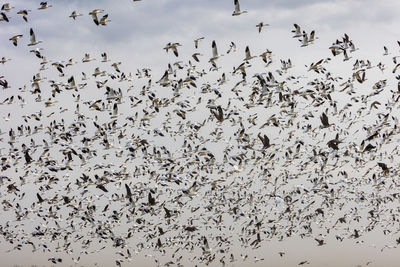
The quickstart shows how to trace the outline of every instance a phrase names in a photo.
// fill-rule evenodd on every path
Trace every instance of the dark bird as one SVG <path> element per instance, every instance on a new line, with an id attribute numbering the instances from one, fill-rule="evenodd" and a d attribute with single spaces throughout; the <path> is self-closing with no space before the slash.
<path id="1" fill-rule="evenodd" d="M 39 194 L 38 192 L 36 195 L 38 199 L 39 204 L 40 203 L 43 203 L 44 201 L 44 200 Z"/>
<path id="2" fill-rule="evenodd" d="M 0 15 L 0 21 L 3 20 L 7 22 L 9 22 L 9 20 L 7 16 L 4 12 L 1 12 Z"/>
<path id="3" fill-rule="evenodd" d="M 213 109 L 211 109 L 211 112 L 216 118 L 219 122 L 223 122 L 224 118 L 224 116 L 223 111 L 221 106 L 217 106 L 217 111 L 216 111 Z"/>
<path id="4" fill-rule="evenodd" d="M 322 246 L 322 245 L 326 244 L 323 239 L 319 239 L 315 238 L 315 242 L 316 240 L 318 242 L 318 246 Z"/>
<path id="5" fill-rule="evenodd" d="M 330 127 L 331 124 L 329 124 L 328 118 L 326 114 L 325 115 L 324 111 L 320 117 L 321 122 L 322 124 L 322 128 L 325 128 Z"/>
<path id="6" fill-rule="evenodd" d="M 335 150 L 338 150 L 339 149 L 338 144 L 342 142 L 339 139 L 339 135 L 337 132 L 335 139 L 333 139 L 327 142 L 329 143 L 327 143 L 328 147 L 329 147 Z"/>
<path id="7" fill-rule="evenodd" d="M 376 146 L 373 146 L 373 145 L 369 143 L 366 147 L 365 147 L 363 152 L 367 152 L 371 151 L 371 150 L 376 148 Z"/>
<path id="8" fill-rule="evenodd" d="M 29 154 L 29 150 L 28 149 L 24 152 L 24 156 L 26 163 L 26 164 L 30 164 L 32 162 L 32 158 Z"/>
<path id="9" fill-rule="evenodd" d="M 387 172 L 389 169 L 385 163 L 383 163 L 379 162 L 378 165 L 384 172 Z"/>
<path id="10" fill-rule="evenodd" d="M 270 147 L 271 146 L 269 138 L 264 134 L 264 136 L 261 136 L 260 132 L 258 135 L 258 136 L 261 141 L 263 144 L 263 149 L 266 149 Z"/>
<path id="11" fill-rule="evenodd" d="M 108 191 L 103 184 L 100 184 L 95 187 L 98 188 L 104 192 L 108 192 Z"/>
<path id="12" fill-rule="evenodd" d="M 148 198 L 148 203 L 151 207 L 152 206 L 156 204 L 156 200 L 149 191 Z"/>

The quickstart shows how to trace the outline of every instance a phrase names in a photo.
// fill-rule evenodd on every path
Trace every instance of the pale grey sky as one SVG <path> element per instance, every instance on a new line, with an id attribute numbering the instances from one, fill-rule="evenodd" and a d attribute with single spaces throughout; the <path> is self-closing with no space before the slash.
<path id="1" fill-rule="evenodd" d="M 21 205 L 35 215 L 20 222 L 14 220 L 13 208 L 7 210 L 3 201 L 4 216 L 0 220 L 0 226 L 10 220 L 11 228 L 20 230 L 18 243 L 25 242 L 21 251 L 0 239 L 0 254 L 9 264 L 49 264 L 48 257 L 63 255 L 65 265 L 73 264 L 72 258 L 78 258 L 82 240 L 93 238 L 96 243 L 84 250 L 91 255 L 82 255 L 81 265 L 110 266 L 119 257 L 118 250 L 126 254 L 126 248 L 113 248 L 109 243 L 103 252 L 94 252 L 102 246 L 93 230 L 76 217 L 74 221 L 84 229 L 71 238 L 73 251 L 70 255 L 54 250 L 31 253 L 32 227 L 42 223 L 49 229 L 57 229 L 52 219 L 48 225 L 36 214 L 46 213 L 51 204 L 43 203 L 43 212 L 38 208 L 36 192 L 46 197 L 63 196 L 68 182 L 73 183 L 84 173 L 102 175 L 96 164 L 115 164 L 107 169 L 110 173 L 121 171 L 121 161 L 129 158 L 127 169 L 131 188 L 137 190 L 136 217 L 146 218 L 142 233 L 138 221 L 113 225 L 116 234 L 125 235 L 125 227 L 134 225 L 137 236 L 127 247 L 134 253 L 141 241 L 146 245 L 131 263 L 124 262 L 122 266 L 155 264 L 153 258 L 145 255 L 153 254 L 166 264 L 168 258 L 153 247 L 156 241 L 149 233 L 157 233 L 157 225 L 169 230 L 161 242 L 181 245 L 172 235 L 181 235 L 191 216 L 195 218 L 194 222 L 201 230 L 190 237 L 197 246 L 192 252 L 181 252 L 185 266 L 193 266 L 201 256 L 201 234 L 220 235 L 231 242 L 237 261 L 230 264 L 243 267 L 240 254 L 248 253 L 248 266 L 294 266 L 305 260 L 311 261 L 309 266 L 365 266 L 369 260 L 372 266 L 396 266 L 395 240 L 397 232 L 382 236 L 382 230 L 390 224 L 390 213 L 382 215 L 382 223 L 377 231 L 367 232 L 369 203 L 361 202 L 360 196 L 364 194 L 373 202 L 375 196 L 396 193 L 396 170 L 391 169 L 389 182 L 382 188 L 372 183 L 370 177 L 376 169 L 376 161 L 384 161 L 394 167 L 399 158 L 390 155 L 394 140 L 379 144 L 380 155 L 355 153 L 366 133 L 361 126 L 372 125 L 389 132 L 390 128 L 377 113 L 386 111 L 391 90 L 396 90 L 397 82 L 392 74 L 392 57 L 399 55 L 400 21 L 398 14 L 400 2 L 392 0 L 280 1 L 240 0 L 241 9 L 249 12 L 236 17 L 231 15 L 234 9 L 233 0 L 144 0 L 136 2 L 124 0 L 47 1 L 52 7 L 38 11 L 40 1 L 22 0 L 9 2 L 13 9 L 6 13 L 11 22 L 0 21 L 0 57 L 12 58 L 0 66 L 0 75 L 9 82 L 10 88 L 2 90 L 0 101 L 20 94 L 27 102 L 23 109 L 16 98 L 13 104 L 0 106 L 2 141 L 0 153 L 14 164 L 5 173 L 19 186 L 19 177 L 27 171 L 30 180 L 19 188 L 27 194 Z M 313 150 L 325 151 L 327 139 L 333 138 L 338 131 L 344 147 L 356 155 L 336 170 L 334 153 L 329 152 L 328 174 L 323 179 L 334 181 L 329 185 L 340 198 L 326 210 L 326 217 L 316 216 L 310 223 L 315 230 L 313 234 L 303 239 L 297 235 L 290 239 L 282 238 L 290 226 L 287 218 L 276 224 L 283 241 L 264 233 L 262 246 L 256 249 L 241 247 L 239 238 L 244 236 L 242 229 L 254 215 L 267 220 L 285 210 L 267 195 L 273 194 L 272 183 L 260 172 L 265 168 L 285 183 L 278 191 L 282 196 L 298 185 L 306 187 L 295 207 L 300 210 L 315 197 L 317 203 L 311 206 L 311 214 L 325 199 L 321 192 L 312 196 L 315 188 L 310 179 L 319 176 L 319 162 L 313 158 Z M 240 106 L 240 95 L 246 98 L 258 83 L 253 74 L 272 72 L 278 82 L 286 82 L 290 91 L 314 88 L 311 83 L 324 79 L 324 75 L 308 71 L 310 64 L 329 57 L 323 64 L 334 77 L 341 75 L 344 79 L 333 82 L 337 93 L 345 81 L 353 76 L 353 65 L 356 59 L 371 60 L 374 68 L 367 70 L 368 81 L 362 85 L 354 81 L 357 93 L 334 95 L 339 111 L 353 95 L 358 97 L 351 108 L 329 119 L 338 126 L 321 130 L 319 116 L 326 109 L 331 108 L 327 99 L 317 106 L 311 98 L 300 101 L 290 127 L 284 128 L 287 113 L 261 107 Z M 11 157 L 15 151 L 10 150 L 8 131 L 24 123 L 24 115 L 31 115 L 32 128 L 43 123 L 43 130 L 37 134 L 20 136 L 16 145 L 19 149 L 33 138 L 40 147 L 32 149 L 34 159 L 38 161 L 43 149 L 42 139 L 50 138 L 47 131 L 51 121 L 65 119 L 66 127 L 78 122 L 76 92 L 65 90 L 54 98 L 56 105 L 45 108 L 44 103 L 51 95 L 50 80 L 63 87 L 73 75 L 77 84 L 88 83 L 87 87 L 78 91 L 81 96 L 80 109 L 87 117 L 84 131 L 77 133 L 72 142 L 61 141 L 50 146 L 57 164 L 65 163 L 65 151 L 82 148 L 82 136 L 90 136 L 97 132 L 92 121 L 98 116 L 98 124 L 110 129 L 109 139 L 115 141 L 109 150 L 103 149 L 100 137 L 94 147 L 99 150 L 86 166 L 81 166 L 79 159 L 74 157 L 74 170 L 54 174 L 40 164 L 25 166 L 23 154 Z M 208 75 L 197 77 L 197 87 L 183 88 L 180 106 L 171 100 L 172 91 L 156 84 L 167 68 L 168 63 L 180 62 L 183 68 L 174 79 L 185 78 L 189 60 Z M 104 194 L 93 185 L 82 200 L 84 208 L 96 202 L 98 217 L 110 223 L 113 208 L 128 213 L 129 203 L 114 200 L 112 193 L 124 195 L 124 182 L 111 181 L 107 186 L 110 194 Z M 165 206 L 173 208 L 180 200 L 189 204 L 181 207 L 182 215 L 176 221 L 177 228 L 172 228 L 162 215 L 148 214 L 142 210 L 149 191 L 154 188 Z M 197 176 L 188 175 L 193 171 L 186 161 L 181 144 L 193 141 L 193 149 L 205 147 L 215 155 L 217 164 L 205 164 Z M 261 159 L 254 165 L 239 164 L 231 158 L 242 157 L 243 147 L 236 145 L 240 122 L 247 131 Z M 96 80 L 107 80 L 111 87 L 124 91 L 124 100 L 120 103 L 116 126 L 102 125 L 112 120 L 112 105 L 105 100 L 105 89 L 96 87 Z M 45 79 L 41 84 L 43 102 L 35 102 L 36 95 L 30 95 L 32 76 L 39 72 L 42 61 L 29 51 L 38 47 L 50 62 L 47 69 L 40 72 Z M 343 61 L 343 53 L 334 58 L 328 47 L 347 33 L 357 48 L 349 61 Z M 206 105 L 207 100 L 226 107 L 232 102 L 230 112 L 236 108 L 244 120 L 239 122 L 236 114 L 218 125 Z M 230 89 L 242 79 L 240 74 L 232 75 L 233 70 L 243 62 L 246 45 L 256 57 L 250 61 L 246 86 L 240 86 L 237 98 Z M 153 115 L 154 102 L 149 101 L 153 90 L 161 102 L 169 99 L 148 125 L 125 119 L 138 113 L 140 119 L 148 110 Z M 119 69 L 126 74 L 133 73 L 133 80 L 120 83 L 108 76 L 92 77 L 96 66 L 108 73 L 118 74 L 110 65 L 120 61 Z M 308 33 L 315 29 L 317 39 L 307 47 L 301 47 L 297 38 L 292 38 L 295 23 Z M 135 156 L 129 155 L 126 145 L 137 146 L 138 137 L 148 139 L 154 149 L 149 158 L 139 152 Z M 165 145 L 179 165 L 169 173 L 154 151 Z M 236 199 L 246 215 L 233 222 L 231 209 L 224 210 L 224 189 L 228 198 Z M 287 148 L 294 149 L 294 139 L 306 142 L 293 166 L 287 165 L 284 154 Z M 215 218 L 208 206 L 220 211 L 233 230 L 208 228 Z M 93 9 L 103 9 L 111 21 L 105 26 L 96 26 L 89 14 Z M 177 198 L 178 193 L 192 184 L 194 179 L 203 181 L 197 196 Z M 352 220 L 345 225 L 333 226 L 342 212 L 357 217 L 357 206 L 363 216 L 362 224 Z M 218 52 L 225 55 L 218 60 L 219 71 L 211 71 L 209 60 L 212 56 L 211 42 L 217 42 Z M 173 178 L 184 182 L 166 187 L 159 182 L 181 166 L 186 172 Z M 260 141 L 256 135 L 260 132 L 269 136 L 273 145 L 266 155 L 259 151 Z M 385 91 L 366 100 L 365 95 L 371 94 L 374 83 L 387 78 Z M 7 186 L 0 185 L 0 199 L 18 203 L 18 196 L 7 192 Z M 71 58 L 78 63 L 64 69 L 65 76 L 61 77 L 52 62 L 66 63 Z M 43 176 L 45 183 L 52 174 L 61 180 L 50 189 L 43 189 L 44 182 L 32 183 Z M 216 181 L 221 176 L 231 178 L 215 192 L 207 187 L 210 180 Z M 267 68 L 258 56 L 267 49 L 271 50 L 274 62 Z M 262 126 L 267 119 L 275 115 L 283 117 L 280 127 Z M 179 57 L 163 49 L 168 42 L 179 42 Z M 144 68 L 151 68 L 152 79 L 140 79 L 134 74 Z M 43 43 L 28 47 L 30 27 Z M 193 124 L 204 122 L 206 126 L 199 133 L 199 141 L 192 136 Z M 338 121 L 345 121 L 343 114 L 350 116 L 364 115 L 352 126 Z M 293 68 L 281 75 L 281 60 L 292 60 Z M 88 106 L 100 98 L 104 104 L 104 112 L 98 112 Z M 309 166 L 309 172 L 301 181 L 287 177 L 303 172 L 302 166 Z M 349 184 L 339 182 L 341 170 L 351 172 Z M 82 187 L 67 193 L 76 197 L 72 203 L 78 206 Z M 223 97 L 218 99 L 213 92 L 200 93 L 206 87 L 222 91 Z M 69 221 L 62 221 L 73 208 L 67 207 L 59 221 L 67 230 Z M 148 167 L 148 173 L 140 175 L 133 174 L 137 165 Z M 16 13 L 22 9 L 30 9 L 27 23 Z M 175 113 L 183 108 L 191 117 L 181 120 Z M 338 242 L 335 237 L 335 230 L 345 232 L 343 243 Z M 361 229 L 363 237 L 356 241 L 352 236 L 354 229 Z M 8 38 L 23 34 L 16 48 Z M 97 60 L 87 63 L 81 63 L 86 52 Z M 171 133 L 162 138 L 154 134 L 158 128 Z M 318 246 L 314 238 L 326 237 L 326 246 Z M 273 100 L 273 104 L 285 111 L 286 102 Z M 260 21 L 270 24 L 259 33 L 256 26 Z M 220 86 L 218 80 L 224 72 L 229 82 Z M 370 107 L 373 100 L 382 102 L 379 111 Z M 37 123 L 32 117 L 43 110 L 43 119 Z M 227 54 L 231 41 L 237 45 L 237 51 Z M 111 204 L 106 216 L 100 216 L 106 202 Z M 102 52 L 107 52 L 110 62 L 100 62 Z M 68 17 L 75 10 L 83 15 L 74 20 Z M 316 127 L 308 135 L 304 128 L 308 123 Z M 126 138 L 117 139 L 120 129 L 126 129 Z M 191 56 L 195 52 L 201 53 L 199 64 Z M 204 37 L 195 50 L 193 39 Z M 140 186 L 135 183 L 137 176 L 146 178 Z M 383 72 L 375 66 L 381 62 L 387 67 Z M 163 174 L 155 180 L 150 171 Z M 208 241 L 217 248 L 218 238 Z M 288 137 L 291 128 L 295 132 L 293 140 Z M 344 151 L 340 150 L 340 159 L 347 159 Z M 245 176 L 255 180 L 247 186 Z M 314 116 L 306 119 L 305 112 L 313 112 Z M 286 257 L 279 257 L 279 251 L 286 251 Z M 219 165 L 224 159 L 225 154 L 229 163 Z M 234 143 L 232 150 L 221 151 Z M 390 53 L 384 57 L 384 45 Z M 82 81 L 82 72 L 90 78 Z M 356 161 L 357 156 L 364 159 L 361 164 Z M 345 209 L 337 208 L 336 203 L 343 204 Z M 44 239 L 53 248 L 58 245 Z M 271 164 L 274 154 L 279 160 Z M 327 227 L 332 227 L 331 234 L 326 233 Z M 27 92 L 18 91 L 26 85 Z M 367 168 L 373 171 L 363 176 Z M 224 259 L 228 266 L 229 254 Z M 256 263 L 255 257 L 264 259 Z M 206 167 L 215 168 L 209 173 Z M 219 257 L 224 253 L 214 251 Z M 252 127 L 251 118 L 257 123 Z M 193 211 L 197 204 L 201 209 Z M 31 202 L 37 205 L 31 209 Z"/>

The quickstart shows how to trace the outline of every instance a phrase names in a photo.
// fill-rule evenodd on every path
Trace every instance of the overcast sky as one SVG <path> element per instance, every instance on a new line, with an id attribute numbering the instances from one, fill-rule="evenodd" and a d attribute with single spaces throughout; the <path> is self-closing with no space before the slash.
<path id="1" fill-rule="evenodd" d="M 350 55 L 355 59 L 370 59 L 375 65 L 382 61 L 387 65 L 390 72 L 393 65 L 391 57 L 399 54 L 400 47 L 396 42 L 399 38 L 400 20 L 398 13 L 400 2 L 392 0 L 381 1 L 365 0 L 308 1 L 302 0 L 290 0 L 286 1 L 274 0 L 240 0 L 241 9 L 249 12 L 238 16 L 231 16 L 234 9 L 233 0 L 144 0 L 136 2 L 128 0 L 97 0 L 73 1 L 69 0 L 47 1 L 52 7 L 45 10 L 38 10 L 40 1 L 22 0 L 9 2 L 13 9 L 6 13 L 11 22 L 0 21 L 0 57 L 11 58 L 4 64 L 0 64 L 0 75 L 6 79 L 11 87 L 2 91 L 1 101 L 7 97 L 16 93 L 24 85 L 31 89 L 32 76 L 39 72 L 41 61 L 29 50 L 40 47 L 42 55 L 52 62 L 60 61 L 64 64 L 71 58 L 79 63 L 65 70 L 66 75 L 62 78 L 52 65 L 40 74 L 48 79 L 65 82 L 72 74 L 79 78 L 82 71 L 91 76 L 96 66 L 112 72 L 111 63 L 121 62 L 120 69 L 126 73 L 136 73 L 137 69 L 152 68 L 154 82 L 162 76 L 169 63 L 194 61 L 191 56 L 195 52 L 201 52 L 200 67 L 208 70 L 211 66 L 208 60 L 212 56 L 211 43 L 215 39 L 220 54 L 226 54 L 232 41 L 237 45 L 237 52 L 223 57 L 218 61 L 218 65 L 223 67 L 223 71 L 231 72 L 233 68 L 243 62 L 245 46 L 249 46 L 252 55 L 259 55 L 267 49 L 271 50 L 278 69 L 280 59 L 286 60 L 290 58 L 295 67 L 293 73 L 312 77 L 313 73 L 307 72 L 307 66 L 323 58 L 333 57 L 329 49 L 330 45 L 346 33 L 359 50 Z M 300 42 L 293 37 L 294 22 L 308 33 L 315 29 L 317 40 L 307 47 L 300 47 Z M 330 62 L 329 68 L 350 77 L 353 61 L 343 62 L 343 56 L 339 55 Z M 105 26 L 96 26 L 89 14 L 93 9 L 103 9 L 111 21 Z M 0 106 L 0 114 L 3 118 L 10 112 L 27 114 L 27 110 L 37 111 L 37 105 L 27 105 L 22 112 L 18 105 L 8 106 Z M 260 58 L 252 60 L 253 72 L 267 72 L 272 70 L 265 67 Z M 179 42 L 182 46 L 178 47 L 179 57 L 163 49 L 168 42 Z M 28 46 L 30 27 L 35 31 L 36 39 L 44 42 L 34 47 Z M 296 251 L 301 241 L 295 240 L 285 248 L 300 257 L 303 250 Z M 385 77 L 377 68 L 369 72 L 371 82 Z M 22 9 L 30 9 L 27 24 L 17 12 Z M 16 48 L 8 39 L 17 34 L 23 34 Z M 97 60 L 89 63 L 81 63 L 86 52 Z M 271 24 L 259 33 L 255 25 L 260 22 Z M 332 256 L 330 252 L 331 247 L 326 246 L 319 251 L 321 255 Z M 21 121 L 10 121 L 7 125 L 0 128 L 4 132 Z M 372 258 L 379 259 L 384 262 L 385 255 L 374 250 Z M 110 59 L 109 63 L 100 63 L 103 51 L 107 53 Z M 72 20 L 69 16 L 73 10 L 84 15 Z M 193 40 L 200 37 L 204 37 L 196 51 Z M 353 263 L 358 263 L 365 250 L 356 251 L 359 256 Z M 310 257 L 316 250 L 304 248 L 307 252 L 306 257 Z M 389 56 L 384 57 L 383 45 L 389 49 Z M 344 262 L 349 262 L 352 255 L 348 255 Z M 300 258 L 290 259 L 296 264 Z M 351 247 L 355 244 L 349 242 L 345 246 Z M 374 242 L 374 236 L 370 235 L 370 241 Z M 96 83 L 90 83 L 93 89 Z M 307 241 L 315 245 L 314 240 Z M 395 82 L 393 76 L 391 82 Z"/>
<path id="2" fill-rule="evenodd" d="M 100 58 L 100 53 L 107 51 L 111 60 L 123 62 L 123 69 L 127 72 L 143 67 L 149 67 L 156 70 L 165 68 L 169 61 L 183 60 L 187 62 L 194 50 L 193 39 L 205 36 L 200 45 L 200 52 L 208 59 L 211 55 L 211 41 L 216 40 L 221 54 L 228 49 L 231 40 L 237 44 L 240 60 L 244 55 L 244 48 L 248 44 L 253 54 L 260 54 L 267 48 L 273 51 L 277 59 L 291 58 L 295 62 L 309 63 L 321 57 L 331 57 L 328 46 L 347 33 L 359 49 L 358 54 L 378 59 L 382 54 L 384 45 L 396 53 L 399 49 L 396 43 L 396 31 L 400 25 L 396 11 L 400 4 L 396 1 L 254 1 L 240 1 L 241 9 L 250 12 L 236 17 L 231 15 L 234 8 L 233 1 L 198 1 L 194 0 L 182 1 L 159 1 L 143 0 L 138 2 L 128 1 L 49 1 L 53 7 L 45 10 L 37 10 L 40 1 L 15 1 L 10 4 L 16 8 L 7 14 L 11 17 L 10 24 L 2 21 L 0 31 L 2 38 L 0 42 L 1 55 L 13 60 L 0 67 L 1 73 L 9 79 L 10 84 L 19 86 L 26 81 L 20 79 L 22 70 L 26 70 L 24 77 L 30 77 L 33 69 L 37 68 L 39 60 L 29 51 L 32 47 L 27 47 L 30 26 L 34 30 L 38 40 L 44 40 L 40 47 L 45 48 L 42 52 L 49 60 L 60 61 L 72 58 L 79 62 L 86 51 L 95 57 Z M 301 48 L 298 41 L 292 37 L 293 23 L 297 23 L 308 32 L 315 29 L 318 39 L 313 46 Z M 110 23 L 106 26 L 95 26 L 88 13 L 95 8 L 104 9 L 104 14 L 109 14 Z M 169 42 L 181 42 L 179 59 L 175 58 L 172 53 L 166 54 L 162 48 Z M 16 12 L 21 9 L 30 9 L 27 24 Z M 8 39 L 17 34 L 25 35 L 19 41 L 18 47 L 14 47 Z M 258 34 L 255 25 L 262 21 L 271 25 Z M 85 15 L 74 20 L 68 17 L 73 10 Z"/>

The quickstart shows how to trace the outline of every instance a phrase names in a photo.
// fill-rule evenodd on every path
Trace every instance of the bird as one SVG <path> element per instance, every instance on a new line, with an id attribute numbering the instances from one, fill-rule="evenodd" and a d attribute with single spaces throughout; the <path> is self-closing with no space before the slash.
<path id="1" fill-rule="evenodd" d="M 318 246 L 321 246 L 326 244 L 323 239 L 320 239 L 314 238 L 316 242 L 317 241 L 318 242 Z"/>
<path id="2" fill-rule="evenodd" d="M 31 53 L 36 54 L 34 55 L 38 58 L 43 58 L 43 57 L 40 51 L 44 50 L 42 49 L 44 48 L 38 48 L 30 50 Z"/>
<path id="3" fill-rule="evenodd" d="M 37 41 L 33 30 L 34 29 L 30 28 L 30 44 L 29 42 L 28 46 L 32 46 L 42 43 L 42 41 Z"/>
<path id="4" fill-rule="evenodd" d="M 267 135 L 263 135 L 263 137 L 259 132 L 258 136 L 261 141 L 263 145 L 263 149 L 267 149 L 271 146 L 269 138 L 268 139 Z"/>
<path id="5" fill-rule="evenodd" d="M 329 124 L 329 121 L 327 115 L 326 116 L 325 112 L 323 112 L 320 117 L 321 122 L 322 124 L 322 128 L 327 128 L 331 126 L 331 124 Z"/>
<path id="6" fill-rule="evenodd" d="M 301 36 L 303 36 L 303 32 L 302 34 L 301 29 L 299 25 L 295 23 L 294 25 L 295 29 L 291 31 L 294 33 L 293 38 L 303 37 Z"/>
<path id="7" fill-rule="evenodd" d="M 10 10 L 14 8 L 15 7 L 11 7 L 9 3 L 4 3 L 1 8 L 1 11 L 7 12 L 12 11 Z"/>
<path id="8" fill-rule="evenodd" d="M 256 27 L 258 28 L 258 32 L 261 33 L 262 28 L 266 26 L 270 26 L 270 25 L 266 23 L 261 22 L 257 24 Z"/>
<path id="9" fill-rule="evenodd" d="M 257 57 L 255 56 L 251 56 L 249 46 L 246 46 L 245 51 L 245 57 L 243 61 L 246 61 L 247 62 L 251 59 Z"/>
<path id="10" fill-rule="evenodd" d="M 219 105 L 215 108 L 218 110 L 211 109 L 211 112 L 219 122 L 223 122 L 225 118 L 224 117 L 224 113 L 221 106 Z"/>
<path id="11" fill-rule="evenodd" d="M 48 5 L 47 2 L 40 2 L 40 7 L 37 9 L 42 10 L 52 7 L 52 5 Z"/>
<path id="12" fill-rule="evenodd" d="M 31 12 L 31 10 L 24 9 L 19 11 L 18 10 L 17 14 L 21 15 L 23 19 L 27 22 L 28 22 L 28 21 L 27 17 L 29 12 Z"/>
<path id="13" fill-rule="evenodd" d="M 3 56 L 0 60 L 1 65 L 2 64 L 4 64 L 8 61 L 12 59 L 8 58 L 7 58 Z"/>
<path id="14" fill-rule="evenodd" d="M 205 38 L 203 37 L 199 37 L 201 38 L 198 38 L 194 40 L 195 47 L 197 50 L 199 42 Z"/>
<path id="15" fill-rule="evenodd" d="M 63 69 L 65 66 L 60 62 L 53 62 L 52 65 L 55 66 L 58 71 L 62 74 L 63 74 Z"/>
<path id="16" fill-rule="evenodd" d="M 95 60 L 95 58 L 91 58 L 89 53 L 85 53 L 85 55 L 83 59 L 82 60 L 83 63 L 89 62 Z"/>
<path id="17" fill-rule="evenodd" d="M 79 13 L 76 11 L 72 11 L 72 12 L 69 17 L 75 20 L 78 16 L 83 16 L 83 14 Z"/>
<path id="18" fill-rule="evenodd" d="M 1 12 L 0 13 L 0 21 L 4 21 L 9 22 L 9 19 L 7 15 L 5 14 L 7 13 Z"/>
<path id="19" fill-rule="evenodd" d="M 232 52 L 236 52 L 237 51 L 236 44 L 235 43 L 231 41 L 230 46 L 227 52 L 225 53 L 228 54 Z"/>
<path id="20" fill-rule="evenodd" d="M 179 43 L 172 43 L 170 42 L 162 49 L 166 50 L 167 53 L 169 49 L 171 49 L 176 57 L 178 57 L 178 52 L 177 47 L 179 46 L 183 46 Z"/>
<path id="21" fill-rule="evenodd" d="M 203 55 L 200 53 L 195 53 L 193 54 L 192 55 L 193 59 L 198 62 L 200 62 L 200 61 L 198 57 Z"/>
<path id="22" fill-rule="evenodd" d="M 101 9 L 96 9 L 92 10 L 90 13 L 89 11 L 89 15 L 91 15 L 93 22 L 97 25 L 99 25 L 99 21 L 97 15 L 97 14 L 102 13 L 105 11 Z"/>
<path id="23" fill-rule="evenodd" d="M 232 16 L 237 16 L 243 14 L 248 12 L 246 11 L 241 11 L 240 9 L 239 0 L 234 0 L 235 9 L 232 14 Z"/>
<path id="24" fill-rule="evenodd" d="M 168 71 L 167 69 L 164 73 L 164 74 L 157 83 L 158 83 L 162 86 L 165 87 L 170 85 L 171 83 L 171 82 L 168 77 Z"/>
<path id="25" fill-rule="evenodd" d="M 308 34 L 304 31 L 303 30 L 302 37 L 304 37 L 300 40 L 299 40 L 301 43 L 301 47 L 304 47 L 309 45 L 310 43 L 310 39 L 309 41 Z"/>
<path id="26" fill-rule="evenodd" d="M 12 41 L 13 45 L 16 46 L 17 46 L 18 39 L 23 37 L 23 35 L 19 34 L 20 35 L 16 35 L 10 38 L 9 40 Z"/>
<path id="27" fill-rule="evenodd" d="M 102 60 L 100 61 L 102 62 L 106 62 L 110 61 L 108 58 L 107 54 L 108 53 L 105 52 L 101 53 Z"/>
<path id="28" fill-rule="evenodd" d="M 112 22 L 110 21 L 112 20 L 108 19 L 108 14 L 107 14 L 103 16 L 102 16 L 99 22 L 99 25 L 106 26 L 108 22 Z"/>
<path id="29" fill-rule="evenodd" d="M 215 63 L 216 60 L 222 56 L 224 55 L 222 54 L 218 54 L 217 47 L 215 40 L 213 40 L 212 43 L 212 57 L 210 58 L 210 62 Z"/>

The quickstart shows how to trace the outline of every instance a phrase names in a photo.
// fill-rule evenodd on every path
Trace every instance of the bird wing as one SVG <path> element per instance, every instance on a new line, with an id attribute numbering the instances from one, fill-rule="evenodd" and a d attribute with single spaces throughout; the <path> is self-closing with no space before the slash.
<path id="1" fill-rule="evenodd" d="M 132 195 L 131 191 L 128 185 L 126 184 L 125 183 L 126 193 L 126 197 L 131 197 Z"/>
<path id="2" fill-rule="evenodd" d="M 212 42 L 212 50 L 213 56 L 214 58 L 218 56 L 217 48 L 215 40 Z"/>
<path id="3" fill-rule="evenodd" d="M 239 1 L 238 0 L 234 0 L 235 10 L 235 12 L 240 12 L 240 8 Z"/>
<path id="4" fill-rule="evenodd" d="M 178 57 L 178 52 L 176 46 L 172 46 L 171 49 L 172 49 L 174 54 L 175 54 L 176 57 Z"/>
<path id="5" fill-rule="evenodd" d="M 246 46 L 245 53 L 246 59 L 252 58 L 251 57 L 250 51 L 248 46 Z"/>
<path id="6" fill-rule="evenodd" d="M 198 63 L 199 61 L 199 60 L 197 56 L 197 54 L 193 54 L 192 56 Z"/>
<path id="7" fill-rule="evenodd" d="M 329 125 L 329 123 L 327 115 L 324 113 L 322 113 L 322 115 L 320 117 L 322 123 L 324 127 L 328 127 Z"/>
<path id="8" fill-rule="evenodd" d="M 35 35 L 33 30 L 31 27 L 30 32 L 30 39 L 31 43 L 35 43 L 36 41 Z"/>

